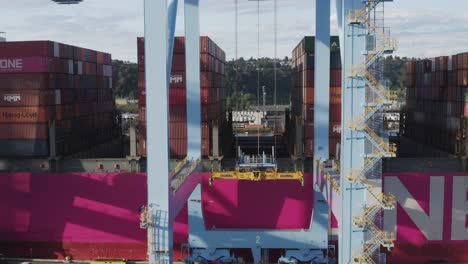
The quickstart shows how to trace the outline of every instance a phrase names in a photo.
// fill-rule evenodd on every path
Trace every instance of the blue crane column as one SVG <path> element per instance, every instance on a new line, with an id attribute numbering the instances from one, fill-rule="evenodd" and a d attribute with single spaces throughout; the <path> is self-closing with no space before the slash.
<path id="1" fill-rule="evenodd" d="M 315 64 L 314 115 L 314 177 L 318 177 L 318 170 L 316 160 L 322 161 L 322 162 L 329 159 L 329 113 L 330 91 L 330 21 L 330 0 L 316 0 L 316 26 L 315 49 Z"/>
<path id="2" fill-rule="evenodd" d="M 168 138 L 169 124 L 168 94 L 177 12 L 177 0 L 144 0 L 145 24 L 145 59 L 147 96 L 147 120 L 148 178 L 148 208 L 150 215 L 148 233 L 148 251 L 150 263 L 172 263 L 173 231 L 173 221 L 198 181 L 198 177 L 189 174 L 187 180 L 183 181 L 182 187 L 174 191 L 169 174 L 170 167 Z M 185 0 L 186 54 L 186 66 L 187 90 L 189 101 L 187 102 L 188 134 L 190 141 L 188 148 L 188 160 L 192 162 L 198 160 L 201 155 L 201 133 L 200 122 L 201 118 L 200 101 L 199 19 L 198 0 Z"/>
<path id="3" fill-rule="evenodd" d="M 199 0 L 185 0 L 185 39 L 186 61 L 186 73 L 187 95 L 187 105 L 188 153 L 187 158 L 192 161 L 195 161 L 201 158 L 201 115 L 200 92 L 200 45 Z"/>
<path id="4" fill-rule="evenodd" d="M 357 169 L 364 163 L 365 153 L 365 135 L 360 131 L 352 130 L 349 128 L 351 120 L 363 115 L 365 102 L 365 86 L 364 82 L 354 78 L 350 78 L 348 71 L 352 66 L 361 63 L 365 58 L 364 52 L 365 48 L 366 28 L 353 27 L 348 25 L 348 17 L 349 11 L 363 8 L 365 3 L 361 0 L 335 0 L 336 4 L 340 41 L 342 44 L 341 52 L 342 62 L 342 84 L 343 89 L 342 96 L 342 132 L 341 143 L 342 147 L 341 158 L 340 184 L 341 188 L 341 212 L 337 213 L 339 224 L 339 262 L 344 264 L 353 263 L 352 256 L 360 250 L 364 241 L 364 236 L 363 232 L 356 231 L 353 225 L 353 216 L 361 215 L 363 210 L 362 203 L 366 198 L 366 192 L 361 183 L 352 183 L 346 178 L 352 171 Z"/>
<path id="5" fill-rule="evenodd" d="M 171 252 L 173 242 L 172 225 L 170 207 L 170 193 L 169 166 L 168 123 L 169 119 L 168 102 L 168 86 L 171 56 L 169 52 L 169 39 L 170 25 L 172 21 L 168 21 L 168 0 L 145 0 L 144 4 L 145 20 L 145 71 L 147 107 L 146 109 L 147 117 L 148 180 L 148 208 L 150 215 L 148 234 L 148 254 L 150 263 L 172 263 L 172 256 Z"/>

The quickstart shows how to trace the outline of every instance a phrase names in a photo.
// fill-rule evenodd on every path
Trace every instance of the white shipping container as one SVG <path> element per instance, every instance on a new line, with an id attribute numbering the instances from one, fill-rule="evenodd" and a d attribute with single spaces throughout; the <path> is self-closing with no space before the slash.
<path id="1" fill-rule="evenodd" d="M 57 105 L 61 105 L 61 91 L 60 89 L 56 89 L 55 92 L 55 104 Z"/>
<path id="2" fill-rule="evenodd" d="M 54 42 L 54 57 L 59 58 L 60 56 L 60 50 L 59 43 Z"/>
<path id="3" fill-rule="evenodd" d="M 83 75 L 83 62 L 81 61 L 79 61 L 77 62 L 78 66 L 78 73 L 76 74 L 80 75 Z"/>
<path id="4" fill-rule="evenodd" d="M 112 77 L 112 66 L 110 65 L 103 65 L 103 76 L 108 77 Z"/>
<path id="5" fill-rule="evenodd" d="M 68 69 L 69 67 L 68 72 L 70 74 L 74 74 L 74 64 L 73 60 L 68 60 Z"/>

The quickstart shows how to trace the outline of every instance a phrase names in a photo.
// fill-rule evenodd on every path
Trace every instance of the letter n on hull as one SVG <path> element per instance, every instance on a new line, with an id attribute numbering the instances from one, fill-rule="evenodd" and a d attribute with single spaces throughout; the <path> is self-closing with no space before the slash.
<path id="1" fill-rule="evenodd" d="M 468 241 L 468 225 L 467 221 L 468 207 L 468 176 L 453 173 L 445 175 L 433 175 L 421 173 L 404 173 L 393 175 L 384 175 L 384 191 L 394 194 L 398 204 L 395 210 L 386 211 L 384 223 L 386 231 L 395 232 L 397 243 L 407 243 L 417 245 L 423 245 L 429 242 L 444 242 L 448 243 L 458 241 Z"/>

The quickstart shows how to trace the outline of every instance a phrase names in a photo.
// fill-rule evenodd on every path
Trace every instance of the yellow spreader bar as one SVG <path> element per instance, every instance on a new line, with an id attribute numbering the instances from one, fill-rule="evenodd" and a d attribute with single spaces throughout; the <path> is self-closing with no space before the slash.
<path id="1" fill-rule="evenodd" d="M 271 172 L 267 171 L 250 171 L 246 172 L 236 171 L 222 171 L 220 172 L 213 172 L 210 178 L 209 184 L 212 185 L 215 179 L 227 179 L 246 180 L 253 181 L 276 180 L 296 180 L 300 181 L 302 187 L 304 184 L 304 178 L 302 172 L 279 172 L 275 171 Z"/>

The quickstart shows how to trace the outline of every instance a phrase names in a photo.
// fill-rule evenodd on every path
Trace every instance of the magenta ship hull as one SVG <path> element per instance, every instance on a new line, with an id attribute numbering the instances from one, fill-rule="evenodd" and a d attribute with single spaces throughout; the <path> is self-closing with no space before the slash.
<path id="1" fill-rule="evenodd" d="M 0 253 L 7 257 L 14 257 L 60 259 L 69 256 L 77 260 L 86 260 L 98 258 L 123 258 L 131 260 L 147 260 L 146 247 L 146 230 L 139 229 L 138 207 L 146 202 L 146 174 L 90 173 L 33 174 L 29 173 L 1 174 L 0 182 Z M 228 228 L 254 228 L 299 229 L 308 227 L 313 207 L 312 179 L 310 174 L 306 174 L 306 186 L 302 187 L 296 181 L 241 182 L 233 180 L 215 181 L 214 186 L 210 188 L 207 183 L 208 174 L 203 174 L 203 206 L 207 227 Z M 442 240 L 431 232 L 424 234 L 428 230 L 421 231 L 424 215 L 414 218 L 415 204 L 399 204 L 396 216 L 397 238 L 394 249 L 386 256 L 389 263 L 424 263 L 436 260 L 455 262 L 468 262 L 468 240 L 461 235 L 455 237 L 451 230 L 455 227 L 459 228 L 467 226 L 453 221 L 454 215 L 458 222 L 462 214 L 466 217 L 466 211 L 461 214 L 451 206 L 455 200 L 454 178 L 460 174 L 439 173 L 445 182 L 442 193 L 429 185 L 431 175 L 413 173 L 392 175 L 387 177 L 397 177 L 407 190 L 412 196 L 405 198 L 406 193 L 397 192 L 401 199 L 414 199 L 420 206 L 416 210 L 423 210 L 435 230 L 437 225 L 442 225 Z M 187 208 L 184 208 L 176 220 L 174 238 L 174 247 L 175 259 L 181 259 L 181 245 L 188 241 Z M 443 221 L 439 224 L 429 210 L 437 210 L 431 203 L 436 203 L 437 199 L 443 199 Z M 386 177 L 385 184 L 388 191 L 395 191 L 395 184 L 390 186 Z M 333 220 L 330 228 L 335 229 L 339 224 Z M 238 254 L 249 254 L 242 251 Z M 414 186 L 428 186 L 423 188 Z M 329 243 L 336 244 L 336 240 Z M 462 204 L 461 200 L 456 206 Z"/>

